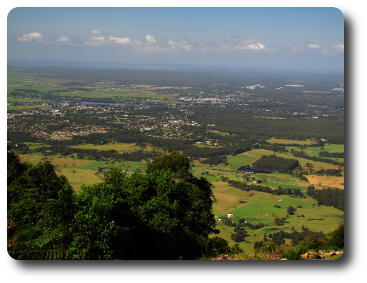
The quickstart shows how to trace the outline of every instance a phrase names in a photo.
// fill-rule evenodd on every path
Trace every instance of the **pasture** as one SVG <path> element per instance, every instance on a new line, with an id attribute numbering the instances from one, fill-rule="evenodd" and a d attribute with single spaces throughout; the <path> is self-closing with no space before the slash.
<path id="1" fill-rule="evenodd" d="M 146 162 L 124 161 L 119 163 L 111 161 L 99 161 L 87 159 L 78 159 L 71 157 L 62 157 L 57 155 L 51 156 L 44 156 L 40 154 L 28 154 L 26 155 L 20 155 L 21 160 L 34 164 L 44 161 L 50 161 L 56 168 L 56 172 L 60 175 L 66 176 L 74 191 L 78 192 L 83 184 L 90 185 L 101 182 L 102 180 L 103 173 L 100 168 L 106 169 L 115 166 L 120 166 L 128 172 L 137 171 L 144 171 L 146 167 Z"/>
<path id="2" fill-rule="evenodd" d="M 326 176 L 310 175 L 306 175 L 305 178 L 307 179 L 308 183 L 316 187 L 317 188 L 325 188 L 329 187 L 334 188 L 344 189 L 344 177 L 342 176 Z"/>
<path id="3" fill-rule="evenodd" d="M 109 150 L 115 150 L 120 153 L 129 153 L 141 150 L 146 151 L 154 151 L 163 152 L 163 150 L 159 148 L 148 145 L 144 146 L 144 147 L 136 145 L 136 143 L 109 143 L 105 144 L 101 144 L 99 145 L 91 144 L 83 144 L 75 146 L 71 146 L 71 148 L 87 149 L 91 149 L 104 151 Z"/>
<path id="4" fill-rule="evenodd" d="M 344 213 L 338 209 L 326 206 L 318 206 L 316 201 L 310 198 L 296 198 L 289 196 L 277 196 L 260 192 L 246 192 L 218 183 L 214 190 L 214 194 L 217 200 L 216 204 L 214 205 L 216 218 L 227 213 L 234 214 L 234 219 L 244 218 L 252 224 L 264 223 L 265 227 L 256 230 L 246 229 L 250 236 L 246 238 L 246 242 L 240 242 L 238 245 L 246 251 L 253 251 L 253 243 L 263 239 L 264 233 L 268 234 L 282 230 L 290 232 L 293 228 L 301 232 L 302 226 L 306 227 L 313 231 L 322 231 L 326 233 L 333 231 L 339 224 L 343 223 Z M 230 238 L 233 231 L 233 227 L 223 225 L 220 221 L 217 221 L 217 227 L 220 231 L 220 235 L 228 241 L 232 245 L 236 243 Z M 286 217 L 286 223 L 281 226 L 275 225 L 274 221 L 275 217 Z M 291 215 L 287 217 L 287 209 L 290 205 L 297 209 L 295 215 Z M 278 204 L 280 208 L 273 207 Z M 246 202 L 241 204 L 239 201 Z M 236 190 L 240 192 L 231 191 Z"/>
<path id="5" fill-rule="evenodd" d="M 289 151 L 293 150 L 301 152 L 302 150 L 306 155 L 318 157 L 320 156 L 320 152 L 337 153 L 343 153 L 344 151 L 344 145 L 340 144 L 328 144 L 328 143 L 323 146 L 314 146 L 310 147 L 300 146 L 286 146 L 286 149 Z M 324 158 L 332 160 L 339 162 L 344 162 L 344 158 L 330 157 L 322 157 Z"/>
<path id="6" fill-rule="evenodd" d="M 274 144 L 290 144 L 305 145 L 309 145 L 314 144 L 317 142 L 314 140 L 310 139 L 302 140 L 288 139 L 284 139 L 272 137 L 272 138 L 265 140 L 269 143 Z"/>

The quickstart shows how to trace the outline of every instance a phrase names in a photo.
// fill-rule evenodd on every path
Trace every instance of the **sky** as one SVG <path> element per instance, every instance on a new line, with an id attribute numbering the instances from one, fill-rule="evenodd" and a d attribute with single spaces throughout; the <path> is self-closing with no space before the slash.
<path id="1" fill-rule="evenodd" d="M 130 66 L 184 66 L 226 68 L 234 68 L 248 70 L 277 70 L 322 73 L 343 73 L 344 65 L 344 21 L 342 13 L 337 8 L 15 8 L 8 15 L 8 63 L 29 62 L 81 66 L 86 65 L 123 67 Z"/>

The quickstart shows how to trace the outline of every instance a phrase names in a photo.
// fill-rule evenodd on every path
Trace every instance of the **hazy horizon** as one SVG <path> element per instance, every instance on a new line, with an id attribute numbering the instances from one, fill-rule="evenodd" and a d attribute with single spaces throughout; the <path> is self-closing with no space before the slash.
<path id="1" fill-rule="evenodd" d="M 17 64 L 21 62 L 28 64 L 107 68 L 123 68 L 127 66 L 136 68 L 165 69 L 180 67 L 192 69 L 219 69 L 249 71 L 275 71 L 317 73 L 344 73 L 344 22 L 342 13 L 336 8 L 16 8 L 8 14 L 8 64 Z"/>

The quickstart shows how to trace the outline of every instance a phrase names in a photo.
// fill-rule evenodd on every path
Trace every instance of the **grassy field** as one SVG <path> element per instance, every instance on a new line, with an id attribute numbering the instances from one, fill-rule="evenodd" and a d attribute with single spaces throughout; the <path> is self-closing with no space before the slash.
<path id="1" fill-rule="evenodd" d="M 274 188 L 278 188 L 279 186 L 285 188 L 298 188 L 302 190 L 303 191 L 305 191 L 309 185 L 306 181 L 302 180 L 300 180 L 300 178 L 287 174 L 281 173 L 276 173 L 262 174 L 258 173 L 253 175 L 256 180 L 261 181 L 261 185 L 270 186 L 268 187 Z"/>
<path id="2" fill-rule="evenodd" d="M 71 168 L 58 168 L 57 171 L 60 175 L 64 175 L 68 180 L 71 185 L 76 192 L 80 191 L 82 185 L 91 185 L 102 182 L 103 180 L 102 176 L 104 175 L 97 174 L 97 171 L 93 170 L 83 169 L 79 168 L 75 169 Z"/>
<path id="3" fill-rule="evenodd" d="M 53 78 L 44 78 L 38 77 L 28 74 L 15 74 L 10 72 L 8 79 L 8 102 L 14 102 L 20 99 L 37 99 L 44 102 L 44 100 L 40 98 L 40 93 L 45 94 L 49 94 L 53 97 L 64 97 L 96 99 L 101 99 L 105 98 L 114 100 L 115 101 L 122 101 L 128 99 L 144 98 L 151 99 L 160 99 L 164 100 L 176 97 L 178 94 L 174 93 L 170 94 L 161 94 L 147 90 L 140 90 L 128 88 L 118 88 L 102 86 L 87 86 L 89 87 L 78 86 L 78 91 L 66 84 L 78 83 L 77 81 L 73 81 Z M 38 91 L 33 93 L 27 92 L 27 98 L 21 97 L 23 98 L 12 96 L 13 93 L 26 88 L 28 90 Z M 54 92 L 55 88 L 59 91 Z"/>
<path id="4" fill-rule="evenodd" d="M 51 147 L 48 145 L 43 143 L 35 142 L 25 142 L 26 146 L 27 145 L 30 150 L 34 150 L 44 147 Z"/>
<path id="5" fill-rule="evenodd" d="M 119 163 L 111 161 L 100 161 L 85 159 L 78 159 L 70 157 L 62 157 L 57 155 L 51 156 L 44 156 L 40 154 L 28 154 L 26 155 L 22 155 L 20 156 L 22 160 L 34 164 L 36 164 L 42 161 L 50 161 L 56 168 L 58 174 L 66 176 L 75 191 L 78 192 L 83 184 L 90 185 L 101 182 L 102 180 L 103 173 L 99 173 L 99 168 L 107 168 L 115 166 L 120 166 L 129 172 L 134 171 L 144 171 L 146 167 L 146 163 L 144 162 L 126 161 Z"/>
<path id="6" fill-rule="evenodd" d="M 208 132 L 216 134 L 222 136 L 227 136 L 231 135 L 230 133 L 217 130 L 208 130 Z"/>
<path id="7" fill-rule="evenodd" d="M 317 188 L 325 188 L 329 187 L 334 188 L 344 189 L 344 177 L 342 176 L 339 177 L 335 176 L 325 176 L 311 175 L 307 175 L 305 176 L 309 184 L 310 184 L 316 187 Z"/>
<path id="8" fill-rule="evenodd" d="M 232 180 L 241 181 L 243 174 L 234 171 L 239 167 L 245 165 L 250 165 L 263 155 L 272 155 L 274 152 L 262 149 L 256 149 L 233 156 L 227 156 L 228 166 L 221 164 L 216 166 L 212 166 L 202 163 L 198 160 L 194 161 L 194 172 L 206 172 L 210 175 L 200 175 L 212 182 L 214 186 L 213 191 L 216 201 L 213 206 L 214 212 L 217 220 L 220 216 L 230 213 L 235 215 L 235 219 L 244 218 L 253 224 L 264 223 L 266 227 L 256 230 L 246 229 L 250 236 L 244 242 L 240 242 L 239 246 L 249 253 L 253 252 L 253 244 L 254 242 L 263 240 L 264 233 L 270 233 L 282 230 L 289 231 L 293 228 L 300 232 L 303 225 L 313 231 L 322 231 L 326 233 L 333 231 L 339 224 L 343 223 L 344 212 L 335 208 L 324 206 L 318 206 L 316 201 L 310 197 L 302 198 L 297 198 L 285 195 L 278 196 L 260 192 L 245 192 L 231 186 L 228 183 L 221 181 L 220 176 L 226 177 Z M 278 173 L 260 174 L 251 174 L 253 180 L 261 181 L 261 185 L 277 188 L 280 186 L 286 188 L 298 188 L 305 192 L 308 186 L 316 180 L 325 186 L 338 187 L 342 188 L 343 177 L 335 177 L 313 176 L 313 180 L 308 176 L 309 182 L 288 174 Z M 279 157 L 297 159 L 303 165 L 310 163 L 317 169 L 337 168 L 337 166 L 328 163 L 313 161 L 301 158 L 295 157 L 290 154 L 280 153 L 274 153 Z M 217 228 L 220 232 L 219 236 L 224 237 L 232 246 L 236 243 L 230 238 L 233 231 L 233 227 L 223 225 L 220 221 L 217 221 Z M 286 223 L 281 226 L 275 225 L 274 221 L 275 217 L 286 217 L 289 205 L 297 208 L 296 214 L 288 217 Z M 278 204 L 280 208 L 273 207 Z"/>
<path id="9" fill-rule="evenodd" d="M 221 148 L 221 146 L 210 145 L 204 144 L 195 144 L 193 145 L 199 148 Z"/>
<path id="10" fill-rule="evenodd" d="M 59 79 L 50 77 L 46 78 L 39 77 L 35 74 L 19 73 L 12 71 L 8 71 L 8 83 L 7 87 L 8 99 L 8 103 L 23 102 L 46 102 L 50 100 L 65 99 L 71 99 L 81 100 L 86 99 L 91 100 L 104 100 L 118 102 L 130 101 L 137 99 L 145 99 L 151 101 L 162 103 L 177 103 L 177 93 L 163 94 L 148 90 L 144 90 L 129 88 L 117 88 L 112 86 L 100 85 L 92 85 L 87 87 L 79 85 L 80 81 Z M 41 107 L 36 105 L 9 105 L 7 110 L 27 110 Z M 25 88 L 28 92 L 22 92 Z"/>
<path id="11" fill-rule="evenodd" d="M 87 149 L 102 150 L 100 151 L 107 150 L 115 150 L 119 152 L 120 153 L 129 153 L 140 150 L 147 151 L 154 151 L 163 152 L 163 150 L 152 146 L 153 145 L 147 145 L 143 147 L 139 146 L 134 143 L 109 143 L 100 145 L 88 144 L 83 144 L 75 146 L 72 146 L 72 148 Z"/>
<path id="12" fill-rule="evenodd" d="M 287 139 L 281 139 L 273 137 L 274 138 L 267 139 L 266 141 L 273 144 L 289 144 L 306 145 L 310 145 L 316 143 L 314 140 L 310 139 L 303 140 Z"/>
<path id="13" fill-rule="evenodd" d="M 23 104 L 21 105 L 8 105 L 7 108 L 8 111 L 17 110 L 30 110 L 43 109 L 47 109 L 51 108 L 47 105 L 33 105 Z"/>
<path id="14" fill-rule="evenodd" d="M 315 147 L 295 146 L 288 146 L 285 148 L 289 151 L 293 150 L 298 151 L 303 151 L 306 155 L 318 157 L 320 156 L 320 152 L 325 151 L 323 152 L 334 153 L 340 153 L 344 152 L 344 145 L 340 144 L 325 144 L 323 147 L 319 146 Z M 332 160 L 340 162 L 344 162 L 344 158 L 326 157 L 322 157 Z"/>
<path id="15" fill-rule="evenodd" d="M 326 233 L 333 231 L 339 224 L 343 223 L 343 212 L 335 208 L 324 206 L 317 206 L 316 201 L 310 198 L 295 198 L 288 196 L 277 196 L 260 192 L 243 192 L 238 189 L 228 187 L 224 184 L 217 184 L 214 191 L 217 201 L 215 205 L 214 204 L 216 217 L 229 213 L 235 214 L 235 218 L 244 218 L 252 224 L 263 223 L 267 226 L 257 230 L 245 229 L 251 235 L 246 238 L 246 242 L 240 242 L 240 247 L 248 251 L 253 251 L 253 242 L 262 240 L 265 232 L 266 234 L 282 230 L 290 232 L 293 227 L 299 232 L 303 225 L 313 231 L 322 231 Z M 232 245 L 236 243 L 230 238 L 233 231 L 233 227 L 223 225 L 219 220 L 217 227 L 220 231 L 220 236 L 224 237 Z M 274 217 L 286 217 L 287 213 L 287 208 L 291 205 L 297 208 L 296 214 L 288 217 L 286 223 L 281 226 L 274 225 Z M 280 206 L 281 208 L 274 207 L 275 204 Z M 238 201 L 247 202 L 242 204 Z M 232 192 L 237 189 L 239 192 Z"/>
<path id="16" fill-rule="evenodd" d="M 250 165 L 263 155 L 272 155 L 272 151 L 261 149 L 256 149 L 233 156 L 228 156 L 228 165 L 220 164 L 215 166 L 203 163 L 199 160 L 193 160 L 193 171 L 195 176 L 205 178 L 213 184 L 213 193 L 216 201 L 213 205 L 213 211 L 216 219 L 223 215 L 230 213 L 235 215 L 235 219 L 244 218 L 252 224 L 264 223 L 265 227 L 256 230 L 246 229 L 250 236 L 238 245 L 247 252 L 252 253 L 254 242 L 263 240 L 264 235 L 281 230 L 290 231 L 294 228 L 299 232 L 304 226 L 314 231 L 330 232 L 343 222 L 344 213 L 336 208 L 324 206 L 318 206 L 316 201 L 310 197 L 298 198 L 286 195 L 275 195 L 259 192 L 247 192 L 231 186 L 226 182 L 222 182 L 222 176 L 232 180 L 241 181 L 244 174 L 235 171 L 239 166 Z M 66 176 L 76 192 L 80 190 L 83 184 L 89 185 L 101 182 L 103 174 L 98 171 L 99 166 L 105 168 L 117 165 L 121 166 L 128 171 L 144 171 L 146 167 L 146 162 L 138 162 L 126 161 L 118 163 L 110 161 L 99 161 L 60 156 L 58 155 L 45 157 L 40 154 L 21 155 L 23 160 L 34 163 L 44 160 L 48 160 L 56 166 L 58 174 Z M 253 179 L 259 181 L 264 185 L 274 188 L 280 187 L 299 188 L 304 191 L 311 182 L 328 182 L 331 186 L 331 181 L 324 178 L 318 178 L 324 176 L 307 176 L 310 183 L 290 175 L 281 173 L 257 174 L 252 175 Z M 81 148 L 88 148 L 100 150 L 114 149 L 120 152 L 132 152 L 138 150 L 156 150 L 151 145 L 145 148 L 129 143 L 111 143 L 103 145 L 96 145 L 88 144 L 77 146 Z M 230 238 L 234 227 L 226 226 L 217 219 L 217 228 L 220 232 L 219 236 L 225 238 L 232 246 L 236 243 Z M 287 158 L 298 159 L 302 164 L 311 163 L 317 168 L 328 168 L 335 166 L 327 163 L 304 160 L 285 153 L 276 153 L 276 155 Z M 288 217 L 285 224 L 281 226 L 275 225 L 274 221 L 275 217 L 286 217 L 289 205 L 297 208 L 296 214 Z M 30 147 L 37 148 L 44 144 L 28 143 Z M 280 208 L 274 207 L 274 205 L 280 206 Z"/>
<path id="17" fill-rule="evenodd" d="M 240 167 L 241 166 L 250 165 L 258 159 L 258 157 L 255 157 L 250 155 L 246 153 L 240 153 L 242 154 L 233 155 L 235 156 L 231 155 L 227 156 L 227 162 L 229 163 L 229 167 L 234 170 Z"/>

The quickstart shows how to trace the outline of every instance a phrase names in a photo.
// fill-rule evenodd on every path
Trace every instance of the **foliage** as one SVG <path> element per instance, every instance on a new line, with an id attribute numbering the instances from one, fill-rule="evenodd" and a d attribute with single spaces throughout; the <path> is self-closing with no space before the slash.
<path id="1" fill-rule="evenodd" d="M 20 162 L 18 156 L 12 152 L 8 152 L 8 220 L 13 223 L 13 227 L 8 235 L 9 244 L 9 254 L 15 258 L 30 259 L 37 258 L 37 254 L 45 253 L 48 250 L 59 250 L 62 255 L 70 241 L 70 222 L 74 209 L 72 191 L 70 186 L 65 178 L 57 176 L 54 168 L 50 163 L 46 162 L 35 165 L 30 165 Z"/>
<path id="2" fill-rule="evenodd" d="M 247 232 L 244 228 L 239 225 L 236 225 L 234 229 L 234 233 L 231 234 L 231 236 L 232 240 L 236 242 L 240 242 L 244 241 L 245 237 L 249 236 Z"/>
<path id="3" fill-rule="evenodd" d="M 183 179 L 192 177 L 190 170 L 190 160 L 183 154 L 179 152 L 173 152 L 168 154 L 156 158 L 152 161 L 148 163 L 147 170 L 147 174 L 152 173 L 156 171 L 166 171 L 171 173 L 175 178 L 179 178 Z"/>
<path id="4" fill-rule="evenodd" d="M 288 259 L 295 260 L 300 259 L 301 254 L 305 253 L 306 251 L 313 250 L 331 250 L 335 249 L 337 250 L 344 249 L 344 225 L 341 225 L 334 231 L 326 235 L 320 234 L 321 233 L 312 232 L 306 229 L 303 230 L 304 234 L 301 240 L 297 241 L 292 248 L 284 253 L 283 256 Z"/>
<path id="5" fill-rule="evenodd" d="M 294 206 L 289 206 L 287 209 L 287 213 L 290 215 L 294 215 L 296 211 L 296 208 L 292 207 Z"/>
<path id="6" fill-rule="evenodd" d="M 78 259 L 193 259 L 208 254 L 212 255 L 219 252 L 227 251 L 228 247 L 223 241 L 217 238 L 209 240 L 208 235 L 216 231 L 214 216 L 212 212 L 212 197 L 211 184 L 204 179 L 197 179 L 192 176 L 187 158 L 179 153 L 173 153 L 159 158 L 151 163 L 147 174 L 139 174 L 135 173 L 129 176 L 115 168 L 108 173 L 103 184 L 83 188 L 82 192 L 77 198 L 77 205 L 79 209 L 75 215 L 73 223 L 73 230 L 74 238 L 70 249 L 71 257 Z"/>
<path id="7" fill-rule="evenodd" d="M 253 162 L 253 167 L 255 170 L 274 171 L 280 172 L 287 173 L 291 172 L 294 169 L 300 166 L 299 161 L 294 159 L 287 159 L 273 155 L 268 155 L 270 156 L 263 156 L 254 163 Z"/>
<path id="8" fill-rule="evenodd" d="M 339 189 L 335 188 L 329 188 L 318 190 L 314 190 L 316 189 L 312 186 L 311 186 L 307 188 L 307 195 L 315 199 L 316 199 L 319 205 L 325 205 L 332 206 L 341 210 L 344 210 L 344 190 Z"/>

